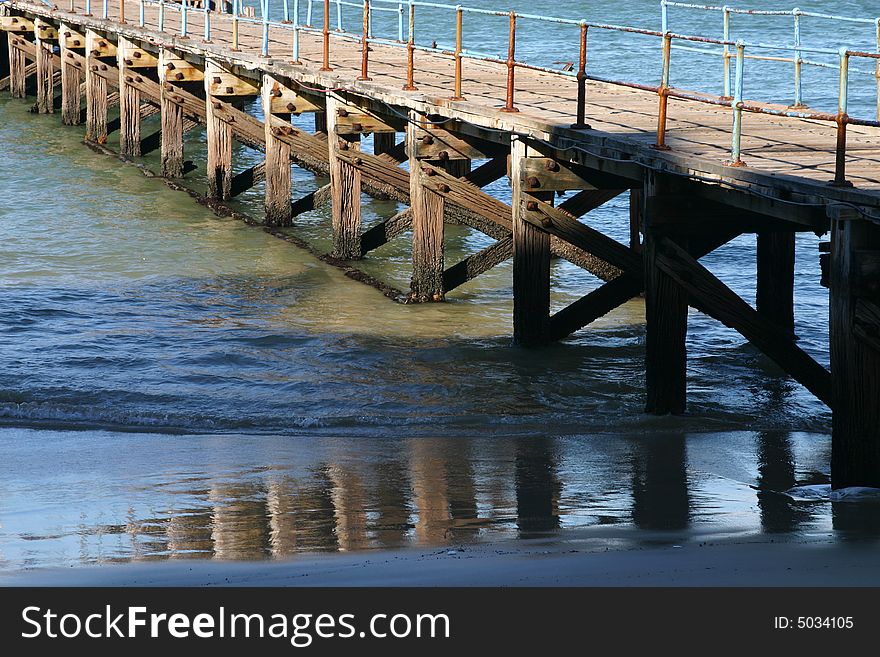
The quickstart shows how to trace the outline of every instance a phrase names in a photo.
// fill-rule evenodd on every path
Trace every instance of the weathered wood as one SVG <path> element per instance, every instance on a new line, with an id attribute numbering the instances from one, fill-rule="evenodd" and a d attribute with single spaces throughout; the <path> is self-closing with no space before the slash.
<path id="1" fill-rule="evenodd" d="M 374 154 L 379 155 L 386 153 L 395 148 L 397 135 L 398 134 L 390 132 L 378 132 L 373 134 L 373 150 Z"/>
<path id="2" fill-rule="evenodd" d="M 205 80 L 205 73 L 202 69 L 187 61 L 181 58 L 177 57 L 170 51 L 163 49 L 160 53 L 160 65 L 159 76 L 160 82 L 165 81 L 177 84 L 185 82 L 201 82 Z"/>
<path id="3" fill-rule="evenodd" d="M 328 184 L 313 192 L 311 192 L 293 202 L 291 212 L 293 217 L 303 213 L 325 206 L 331 202 L 332 197 L 331 186 Z"/>
<path id="4" fill-rule="evenodd" d="M 327 134 L 328 132 L 327 115 L 326 111 L 316 111 L 314 114 L 314 129 L 315 133 L 320 134 L 320 133 Z"/>
<path id="5" fill-rule="evenodd" d="M 167 178 L 183 178 L 184 157 L 183 134 L 183 106 L 175 100 L 175 87 L 169 82 L 163 82 L 160 86 L 161 136 L 161 149 L 162 175 Z M 160 79 L 162 70 L 167 70 L 167 64 L 168 52 L 163 48 L 160 52 L 159 61 Z"/>
<path id="6" fill-rule="evenodd" d="M 406 231 L 412 229 L 412 210 L 408 208 L 405 210 L 397 213 L 390 218 L 375 225 L 363 233 L 361 241 L 361 252 L 362 256 L 379 247 L 385 244 Z"/>
<path id="7" fill-rule="evenodd" d="M 511 235 L 502 239 L 453 265 L 443 272 L 443 287 L 446 293 L 452 290 L 507 260 L 513 256 L 513 240 Z"/>
<path id="8" fill-rule="evenodd" d="M 637 253 L 642 253 L 641 241 L 642 213 L 644 205 L 642 188 L 634 188 L 630 189 L 629 208 L 629 214 L 630 248 Z"/>
<path id="9" fill-rule="evenodd" d="M 136 157 L 141 156 L 141 138 L 140 119 L 141 93 L 139 89 L 133 85 L 136 77 L 141 77 L 141 72 L 128 66 L 125 61 L 130 61 L 135 47 L 130 41 L 120 36 L 117 45 L 117 68 L 119 69 L 120 125 L 119 147 L 121 155 Z"/>
<path id="10" fill-rule="evenodd" d="M 757 232 L 757 263 L 756 308 L 758 312 L 787 332 L 794 335 L 794 284 L 795 262 L 795 232 Z"/>
<path id="11" fill-rule="evenodd" d="M 13 98 L 26 98 L 26 82 L 27 74 L 26 69 L 27 65 L 24 51 L 15 46 L 19 39 L 10 33 L 8 45 L 9 79 L 9 85 L 10 93 Z M 34 73 L 36 70 L 36 65 L 34 65 Z"/>
<path id="12" fill-rule="evenodd" d="M 855 261 L 856 252 L 863 249 L 880 250 L 880 227 L 870 223 L 853 210 L 839 206 L 832 209 L 830 293 L 830 331 L 831 353 L 832 456 L 831 471 L 833 488 L 856 486 L 880 487 L 880 358 L 880 349 L 863 337 L 876 338 L 880 332 L 880 326 L 876 322 L 876 309 L 880 302 L 880 291 L 861 289 L 857 282 L 858 270 Z"/>
<path id="13" fill-rule="evenodd" d="M 663 237 L 662 228 L 654 224 L 662 224 L 664 205 L 655 201 L 669 191 L 668 184 L 662 175 L 651 172 L 646 175 L 644 190 L 644 243 L 643 247 L 646 319 L 646 354 L 645 358 L 646 390 L 645 412 L 661 415 L 683 413 L 686 407 L 687 373 L 686 335 L 687 331 L 688 297 L 686 292 L 669 274 L 658 266 L 659 249 L 658 243 Z"/>
<path id="14" fill-rule="evenodd" d="M 59 40 L 61 64 L 61 111 L 63 125 L 79 125 L 81 121 L 82 89 L 83 73 L 72 55 L 74 47 L 85 48 L 85 37 L 80 35 L 80 39 L 72 39 L 73 33 L 66 25 L 62 25 L 60 31 L 62 36 Z M 78 41 L 80 45 L 74 46 L 73 41 Z"/>
<path id="15" fill-rule="evenodd" d="M 337 134 L 342 135 L 360 135 L 372 133 L 385 133 L 396 134 L 396 129 L 377 116 L 363 111 L 349 105 L 337 104 L 335 122 Z"/>
<path id="16" fill-rule="evenodd" d="M 107 44 L 106 40 L 94 31 L 88 30 L 86 34 L 86 107 L 87 111 L 86 120 L 86 140 L 102 144 L 106 143 L 108 132 L 108 81 L 101 73 L 101 67 L 107 65 L 93 55 L 94 52 L 102 52 L 106 47 L 102 48 L 99 44 Z"/>
<path id="17" fill-rule="evenodd" d="M 206 78 L 207 86 L 207 90 L 210 95 L 230 97 L 235 96 L 255 96 L 260 94 L 260 89 L 256 84 L 233 73 L 219 68 L 212 68 Z"/>
<path id="18" fill-rule="evenodd" d="M 338 135 L 336 131 L 336 119 L 338 115 L 339 103 L 334 97 L 328 95 L 326 112 L 327 120 L 332 204 L 333 242 L 333 255 L 344 260 L 359 259 L 361 255 L 360 237 L 361 223 L 361 170 L 355 165 L 360 155 L 353 155 L 351 161 L 342 154 L 358 153 L 360 145 L 360 136 L 356 134 Z"/>
<path id="19" fill-rule="evenodd" d="M 51 53 L 52 41 L 43 41 L 38 35 L 35 43 L 36 65 L 36 93 L 37 99 L 35 107 L 38 113 L 54 113 L 54 97 L 53 82 L 54 72 Z"/>
<path id="20" fill-rule="evenodd" d="M 224 70 L 217 64 L 210 60 L 206 66 L 205 85 L 206 98 L 205 105 L 206 109 L 207 139 L 208 150 L 207 159 L 208 197 L 223 200 L 229 199 L 231 195 L 232 172 L 233 134 L 231 126 L 222 113 L 223 105 L 210 93 L 211 87 L 211 77 L 213 73 Z"/>
<path id="21" fill-rule="evenodd" d="M 512 196 L 513 286 L 514 303 L 513 312 L 513 338 L 515 343 L 524 346 L 533 346 L 543 344 L 549 341 L 550 279 L 550 234 L 526 220 L 528 200 L 523 188 L 523 161 L 527 155 L 527 145 L 525 139 L 513 137 L 511 141 L 511 157 L 510 161 Z"/>
<path id="22" fill-rule="evenodd" d="M 256 185 L 266 180 L 266 163 L 263 161 L 233 176 L 231 188 L 231 197 L 235 197 L 247 191 Z"/>
<path id="23" fill-rule="evenodd" d="M 276 138 L 276 134 L 290 128 L 290 112 L 278 113 L 273 110 L 273 101 L 277 93 L 282 94 L 284 86 L 277 80 L 266 74 L 263 79 L 262 91 L 265 131 L 265 176 L 266 180 L 265 191 L 265 210 L 266 224 L 274 226 L 286 226 L 292 223 L 290 145 Z"/>
<path id="24" fill-rule="evenodd" d="M 411 121 L 407 126 L 407 142 L 410 155 L 410 199 L 412 214 L 412 270 L 410 299 L 415 302 L 442 301 L 444 296 L 443 278 L 444 256 L 444 215 L 445 201 L 443 197 L 435 192 L 436 183 L 432 182 L 432 176 L 435 172 L 434 168 L 428 167 L 423 171 L 418 155 L 416 123 L 423 117 L 414 111 L 410 117 Z"/>

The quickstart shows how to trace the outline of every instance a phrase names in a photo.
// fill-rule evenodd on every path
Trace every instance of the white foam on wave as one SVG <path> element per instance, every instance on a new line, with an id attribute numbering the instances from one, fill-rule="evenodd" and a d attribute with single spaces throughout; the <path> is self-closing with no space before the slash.
<path id="1" fill-rule="evenodd" d="M 836 489 L 832 489 L 830 484 L 819 484 L 815 485 L 797 486 L 782 493 L 795 501 L 806 502 L 857 502 L 880 503 L 880 488 L 855 486 Z"/>

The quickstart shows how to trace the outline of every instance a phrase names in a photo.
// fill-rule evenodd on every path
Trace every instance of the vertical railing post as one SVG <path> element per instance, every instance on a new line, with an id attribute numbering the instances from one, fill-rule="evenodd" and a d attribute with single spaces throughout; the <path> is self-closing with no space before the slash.
<path id="1" fill-rule="evenodd" d="M 414 53 L 415 49 L 414 42 L 414 17 L 415 7 L 411 1 L 409 4 L 409 24 L 407 47 L 407 81 L 402 90 L 411 91 L 418 90 L 414 83 Z"/>
<path id="2" fill-rule="evenodd" d="M 368 73 L 369 43 L 369 28 L 370 6 L 369 0 L 363 0 L 363 19 L 362 50 L 361 73 L 358 79 L 366 81 L 371 79 Z"/>
<path id="3" fill-rule="evenodd" d="M 323 65 L 321 69 L 323 71 L 328 71 L 332 70 L 329 63 L 329 36 L 330 32 L 329 28 L 330 18 L 330 0 L 324 0 L 324 13 L 323 36 Z"/>
<path id="4" fill-rule="evenodd" d="M 239 15 L 241 11 L 240 4 L 241 0 L 232 0 L 232 51 L 239 51 Z"/>
<path id="5" fill-rule="evenodd" d="M 671 36 L 669 32 L 665 32 L 663 37 L 662 48 L 662 64 L 661 83 L 658 91 L 659 101 L 657 134 L 656 141 L 652 148 L 659 150 L 668 150 L 670 149 L 665 140 L 667 116 L 668 96 L 670 76 L 671 50 Z"/>
<path id="6" fill-rule="evenodd" d="M 290 23 L 290 19 L 289 4 L 288 0 L 284 0 L 283 5 L 283 23 Z"/>
<path id="7" fill-rule="evenodd" d="M 742 111 L 743 101 L 744 71 L 744 44 L 742 40 L 738 40 L 736 44 L 736 62 L 735 73 L 734 96 L 732 100 L 733 120 L 731 155 L 731 160 L 725 164 L 735 167 L 741 167 L 746 165 L 741 158 Z"/>
<path id="8" fill-rule="evenodd" d="M 210 4 L 207 0 L 203 0 L 204 4 L 204 42 L 211 42 L 211 19 Z M 214 0 L 219 3 L 223 0 Z"/>
<path id="9" fill-rule="evenodd" d="M 398 6 L 398 41 L 403 44 L 404 41 L 404 7 L 401 2 Z"/>
<path id="10" fill-rule="evenodd" d="M 585 121 L 586 87 L 586 67 L 587 45 L 588 26 L 586 22 L 581 22 L 580 31 L 579 63 L 577 74 L 577 116 L 576 123 L 571 126 L 574 129 L 587 129 L 590 127 Z M 666 5 L 664 1 L 663 8 L 665 13 Z"/>
<path id="11" fill-rule="evenodd" d="M 181 0 L 181 36 L 187 36 L 187 10 L 188 0 Z"/>
<path id="12" fill-rule="evenodd" d="M 299 0 L 293 0 L 293 41 L 292 56 L 294 65 L 300 63 L 299 51 L 300 49 L 300 35 L 299 12 Z"/>
<path id="13" fill-rule="evenodd" d="M 876 59 L 875 64 L 876 92 L 876 117 L 879 122 L 880 120 L 880 59 Z M 880 18 L 875 19 L 876 41 L 876 52 L 880 55 Z"/>
<path id="14" fill-rule="evenodd" d="M 514 105 L 515 71 L 516 62 L 515 57 L 516 16 L 515 11 L 510 11 L 509 18 L 509 36 L 507 66 L 507 83 L 505 104 L 500 111 L 511 113 L 520 111 Z"/>
<path id="15" fill-rule="evenodd" d="M 145 24 L 145 0 L 140 0 L 139 5 L 139 24 L 142 28 Z"/>
<path id="16" fill-rule="evenodd" d="M 308 0 L 307 8 L 306 25 L 312 28 L 313 24 L 312 20 L 313 18 L 313 0 Z"/>
<path id="17" fill-rule="evenodd" d="M 664 33 L 669 30 L 668 25 L 668 11 L 667 0 L 661 0 L 661 31 Z"/>
<path id="18" fill-rule="evenodd" d="M 723 18 L 723 32 L 722 37 L 723 43 L 723 97 L 727 99 L 731 98 L 730 79 L 730 52 L 729 48 L 730 36 L 730 8 L 726 5 L 722 8 Z"/>
<path id="19" fill-rule="evenodd" d="M 108 16 L 108 0 L 103 0 L 102 5 L 102 18 L 107 20 Z"/>
<path id="20" fill-rule="evenodd" d="M 268 58 L 269 25 L 269 0 L 261 0 L 262 26 L 262 36 L 261 55 Z"/>
<path id="21" fill-rule="evenodd" d="M 342 32 L 344 31 L 343 27 L 342 16 L 342 11 L 341 0 L 335 0 L 336 4 L 337 24 L 337 31 Z"/>
<path id="22" fill-rule="evenodd" d="M 160 32 L 164 31 L 165 6 L 165 0 L 160 0 L 159 5 L 158 28 Z"/>
<path id="23" fill-rule="evenodd" d="M 839 53 L 839 88 L 837 122 L 837 134 L 835 160 L 835 175 L 831 185 L 838 187 L 851 187 L 852 183 L 846 180 L 846 137 L 848 117 L 848 73 L 849 53 L 847 47 L 841 47 Z"/>
<path id="24" fill-rule="evenodd" d="M 801 44 L 800 23 L 801 10 L 796 8 L 792 11 L 794 18 L 794 43 L 795 47 L 794 54 L 794 93 L 795 95 L 793 107 L 800 108 L 804 106 L 802 100 L 802 53 L 800 49 Z"/>
<path id="25" fill-rule="evenodd" d="M 92 15 L 91 10 L 91 0 L 86 0 L 85 11 L 85 16 L 90 16 Z"/>
<path id="26" fill-rule="evenodd" d="M 463 34 L 463 10 L 461 5 L 456 5 L 456 29 L 455 60 L 454 94 L 451 100 L 456 101 L 460 101 L 465 100 L 462 93 L 462 56 Z"/>
<path id="27" fill-rule="evenodd" d="M 125 11 L 125 0 L 119 0 L 119 22 L 123 24 L 127 23 L 126 22 Z"/>

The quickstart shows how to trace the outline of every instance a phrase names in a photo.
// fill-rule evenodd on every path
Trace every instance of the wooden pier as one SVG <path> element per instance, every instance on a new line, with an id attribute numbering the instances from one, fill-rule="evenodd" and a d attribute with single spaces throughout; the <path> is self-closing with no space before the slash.
<path id="1" fill-rule="evenodd" d="M 532 346 L 562 339 L 636 296 L 646 296 L 646 411 L 659 414 L 684 412 L 686 405 L 686 330 L 689 305 L 736 330 L 833 410 L 833 486 L 880 486 L 880 129 L 873 122 L 852 120 L 843 107 L 835 117 L 744 101 L 739 95 L 715 98 L 677 89 L 668 82 L 669 34 L 661 34 L 667 65 L 659 88 L 597 80 L 585 74 L 586 24 L 577 79 L 522 64 L 515 59 L 515 15 L 511 13 L 510 54 L 506 62 L 462 57 L 460 38 L 455 52 L 329 32 L 326 13 L 324 30 L 240 20 L 237 14 L 181 9 L 178 4 L 114 0 L 106 6 L 106 19 L 83 0 L 56 5 L 12 0 L 1 5 L 0 30 L 9 55 L 0 72 L 0 87 L 18 98 L 34 93 L 36 113 L 58 113 L 66 126 L 84 124 L 86 142 L 103 149 L 109 133 L 119 130 L 119 156 L 129 162 L 160 149 L 163 177 L 179 188 L 193 165 L 185 159 L 184 133 L 198 125 L 206 128 L 208 195 L 202 200 L 219 212 L 232 213 L 224 201 L 265 180 L 265 229 L 296 225 L 297 215 L 326 203 L 332 204 L 333 253 L 324 257 L 347 266 L 408 231 L 412 236 L 412 280 L 407 302 L 439 301 L 458 286 L 512 257 L 514 298 L 513 337 L 519 345 Z M 800 231 L 832 234 L 821 260 L 831 296 L 831 372 L 798 347 L 794 334 L 794 235 Z M 757 233 L 757 303 L 754 309 L 703 266 L 698 259 L 743 233 Z M 604 283 L 567 308 L 550 314 L 550 269 L 556 255 L 598 276 Z M 625 192 L 631 201 L 631 242 L 623 245 L 589 226 L 589 212 Z M 496 239 L 492 245 L 456 264 L 444 260 L 444 224 L 454 220 Z M 362 225 L 360 191 L 406 204 L 408 208 L 367 229 Z M 297 198 L 291 182 L 291 163 L 331 178 L 328 187 Z M 234 161 L 233 141 L 266 153 L 262 164 L 244 169 Z M 482 188 L 508 176 L 513 204 L 503 203 Z M 314 133 L 292 126 L 291 115 L 315 114 Z M 142 118 L 161 112 L 161 132 L 144 135 Z M 244 111 L 246 99 L 260 99 L 263 119 Z M 361 151 L 362 137 L 373 134 L 374 153 Z M 574 192 L 556 206 L 557 193 Z"/>

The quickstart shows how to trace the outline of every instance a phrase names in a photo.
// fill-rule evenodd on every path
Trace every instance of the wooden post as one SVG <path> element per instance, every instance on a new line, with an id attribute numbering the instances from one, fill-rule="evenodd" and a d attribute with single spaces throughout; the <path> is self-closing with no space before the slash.
<path id="1" fill-rule="evenodd" d="M 757 237 L 757 275 L 756 310 L 790 334 L 794 335 L 794 309 L 793 300 L 795 253 L 795 232 L 758 232 Z"/>
<path id="2" fill-rule="evenodd" d="M 443 162 L 444 169 L 451 175 L 457 178 L 465 177 L 471 170 L 471 159 L 451 159 Z"/>
<path id="3" fill-rule="evenodd" d="M 629 210 L 630 208 L 630 248 L 634 251 L 638 253 L 642 252 L 641 236 L 644 199 L 642 188 L 630 189 Z"/>
<path id="4" fill-rule="evenodd" d="M 266 223 L 275 226 L 284 226 L 292 224 L 291 182 L 290 144 L 277 138 L 276 132 L 290 126 L 290 113 L 273 112 L 272 101 L 274 92 L 280 93 L 281 84 L 271 76 L 264 74 L 261 92 L 265 121 L 265 139 L 266 143 L 265 158 L 265 209 Z M 284 126 L 276 124 L 284 122 Z"/>
<path id="5" fill-rule="evenodd" d="M 314 124 L 315 133 L 328 133 L 327 122 L 327 115 L 326 111 L 318 111 L 314 113 Z"/>
<path id="6" fill-rule="evenodd" d="M 205 77 L 207 137 L 208 151 L 207 159 L 208 193 L 209 197 L 225 200 L 231 197 L 233 132 L 232 126 L 220 117 L 216 110 L 221 108 L 220 102 L 211 95 L 211 82 L 213 74 L 224 71 L 221 67 L 209 61 L 206 66 Z"/>
<path id="7" fill-rule="evenodd" d="M 137 157 L 141 155 L 141 131 L 140 127 L 141 119 L 140 113 L 141 93 L 132 83 L 135 77 L 140 75 L 137 70 L 129 67 L 125 60 L 130 58 L 134 45 L 127 39 L 120 36 L 117 46 L 117 63 L 119 74 L 120 154 L 127 156 Z"/>
<path id="8" fill-rule="evenodd" d="M 361 258 L 360 238 L 361 218 L 361 171 L 339 157 L 340 151 L 358 151 L 360 147 L 360 136 L 356 134 L 338 135 L 336 131 L 338 112 L 343 109 L 337 99 L 328 94 L 326 111 L 328 135 L 332 206 L 333 236 L 333 256 L 347 260 Z"/>
<path id="9" fill-rule="evenodd" d="M 67 35 L 73 35 L 69 27 L 61 24 L 59 40 L 61 63 L 61 69 L 62 103 L 61 107 L 62 123 L 66 125 L 79 125 L 81 121 L 81 91 L 82 73 L 74 64 L 73 59 L 72 44 Z M 82 49 L 86 46 L 84 39 L 80 41 Z"/>
<path id="10" fill-rule="evenodd" d="M 435 301 L 442 301 L 444 296 L 443 282 L 444 260 L 443 254 L 445 201 L 443 197 L 431 189 L 439 183 L 432 181 L 432 175 L 436 175 L 434 165 L 423 166 L 417 156 L 418 129 L 416 123 L 423 117 L 418 112 L 411 112 L 406 134 L 408 151 L 410 158 L 410 199 L 412 211 L 412 258 L 413 268 L 410 298 L 416 302 Z"/>
<path id="11" fill-rule="evenodd" d="M 108 84 L 106 79 L 97 73 L 102 63 L 92 55 L 97 45 L 103 38 L 92 30 L 88 30 L 86 34 L 86 103 L 87 107 L 86 126 L 86 140 L 102 144 L 106 143 L 108 131 L 107 121 L 108 107 Z"/>
<path id="12" fill-rule="evenodd" d="M 853 486 L 880 487 L 880 361 L 880 227 L 867 221 L 853 209 L 837 206 L 831 208 L 832 224 L 830 274 L 830 326 L 833 417 L 832 424 L 832 487 L 836 489 Z"/>
<path id="13" fill-rule="evenodd" d="M 52 60 L 52 36 L 57 36 L 56 30 L 44 22 L 35 20 L 35 41 L 36 79 L 36 91 L 37 101 L 35 107 L 37 112 L 44 114 L 54 113 L 54 91 L 53 82 L 54 72 Z"/>
<path id="14" fill-rule="evenodd" d="M 158 69 L 161 88 L 160 102 L 161 120 L 161 147 L 162 175 L 166 178 L 182 178 L 184 174 L 183 119 L 183 109 L 181 105 L 173 101 L 174 87 L 172 83 L 165 80 L 165 73 L 167 69 L 169 54 L 167 50 L 163 49 L 160 52 Z"/>
<path id="15" fill-rule="evenodd" d="M 688 296 L 674 280 L 657 266 L 658 248 L 656 239 L 666 236 L 661 223 L 667 210 L 661 202 L 667 183 L 662 174 L 647 172 L 645 181 L 644 240 L 643 248 L 645 272 L 646 338 L 646 379 L 647 391 L 646 412 L 656 414 L 682 414 L 686 407 L 686 344 Z"/>
<path id="16" fill-rule="evenodd" d="M 390 151 L 396 146 L 396 134 L 388 132 L 378 132 L 373 134 L 374 146 L 374 154 L 379 155 Z"/>
<path id="17" fill-rule="evenodd" d="M 514 305 L 513 312 L 514 343 L 525 346 L 545 344 L 549 339 L 550 277 L 550 237 L 548 233 L 526 222 L 524 216 L 528 200 L 523 188 L 522 165 L 528 151 L 525 140 L 514 136 L 511 141 L 511 152 L 510 171 L 512 191 L 513 282 Z"/>
<path id="18" fill-rule="evenodd" d="M 15 47 L 14 43 L 20 36 L 13 34 L 9 34 L 8 49 L 9 57 L 10 93 L 13 98 L 26 98 L 26 77 L 25 70 L 27 65 L 25 55 L 23 51 Z"/>
<path id="19" fill-rule="evenodd" d="M 8 32 L 4 30 L 0 30 L 0 79 L 4 78 L 10 75 L 10 60 L 8 56 L 4 58 L 3 53 L 9 53 L 9 46 L 10 36 Z M 6 8 L 0 8 L 0 16 L 5 15 Z"/>

